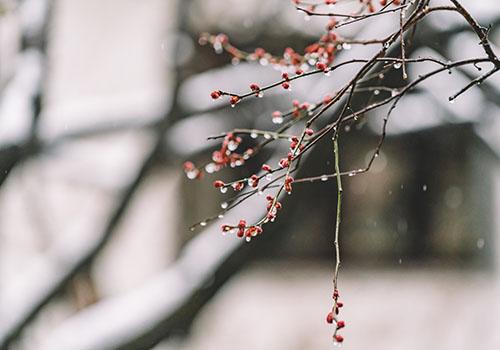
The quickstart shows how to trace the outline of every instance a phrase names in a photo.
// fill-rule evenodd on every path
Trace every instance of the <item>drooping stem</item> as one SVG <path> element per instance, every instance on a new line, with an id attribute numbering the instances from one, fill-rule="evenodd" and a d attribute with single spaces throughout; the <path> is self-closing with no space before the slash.
<path id="1" fill-rule="evenodd" d="M 336 133 L 333 139 L 334 147 L 334 153 L 335 161 L 334 159 L 335 166 L 335 170 L 337 182 L 337 202 L 336 217 L 335 228 L 334 243 L 336 260 L 335 265 L 335 269 L 333 281 L 334 286 L 334 290 L 337 290 L 338 274 L 340 266 L 340 258 L 339 235 L 341 219 L 341 214 L 342 192 L 343 192 L 342 185 L 341 174 L 339 165 L 340 161 L 338 142 L 339 133 Z"/>

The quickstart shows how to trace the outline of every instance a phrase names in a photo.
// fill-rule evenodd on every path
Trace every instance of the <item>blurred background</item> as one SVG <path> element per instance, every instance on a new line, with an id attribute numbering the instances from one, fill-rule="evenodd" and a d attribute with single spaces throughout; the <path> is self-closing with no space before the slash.
<path id="1" fill-rule="evenodd" d="M 336 186 L 334 181 L 297 186 L 276 223 L 266 227 L 265 234 L 249 244 L 220 234 L 220 224 L 245 218 L 250 222 L 265 213 L 264 199 L 257 196 L 228 213 L 224 219 L 192 233 L 190 225 L 218 212 L 226 197 L 211 187 L 213 179 L 233 179 L 251 174 L 264 162 L 280 156 L 284 149 L 272 146 L 245 167 L 206 176 L 205 181 L 188 181 L 181 166 L 186 159 L 202 164 L 217 146 L 206 137 L 237 127 L 272 128 L 270 112 L 290 106 L 292 99 L 314 101 L 345 82 L 356 67 L 343 69 L 328 77 L 310 77 L 294 83 L 292 92 L 270 91 L 261 99 L 243 101 L 234 110 L 221 101 L 212 101 L 208 93 L 215 89 L 245 92 L 252 81 L 262 85 L 278 80 L 281 73 L 270 66 L 232 62 L 229 56 L 197 44 L 200 32 L 227 33 L 234 44 L 251 52 L 258 46 L 279 55 L 287 45 L 300 50 L 317 39 L 327 20 L 314 18 L 307 21 L 287 0 L 64 0 L 0 0 L 0 349 L 90 350 L 111 349 L 283 349 L 292 350 L 332 348 L 331 329 L 323 320 L 331 305 Z M 499 253 L 500 213 L 500 74 L 465 93 L 452 105 L 446 99 L 479 73 L 463 68 L 433 79 L 402 100 L 389 121 L 388 138 L 370 173 L 346 179 L 341 239 L 343 262 L 340 279 L 346 349 L 500 349 Z M 409 56 L 437 56 L 453 60 L 483 55 L 476 38 L 456 14 L 434 14 L 419 27 Z M 383 114 L 371 113 L 345 129 L 342 138 L 342 170 L 362 168 L 377 145 Z M 495 0 L 461 1 L 484 26 L 491 25 L 490 39 L 500 54 L 500 8 Z M 397 28 L 399 17 L 390 16 L 342 28 L 345 37 L 374 38 Z M 333 172 L 331 143 L 320 143 L 304 162 L 300 177 Z M 369 56 L 376 47 L 354 47 L 341 50 L 337 60 Z M 385 76 L 385 86 L 401 87 L 400 71 L 394 69 Z M 412 78 L 432 67 L 424 64 L 408 67 Z"/>

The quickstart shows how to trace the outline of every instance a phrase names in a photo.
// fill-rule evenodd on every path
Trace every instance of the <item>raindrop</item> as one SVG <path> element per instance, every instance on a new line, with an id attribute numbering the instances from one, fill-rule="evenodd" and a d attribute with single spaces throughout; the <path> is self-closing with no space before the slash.
<path id="1" fill-rule="evenodd" d="M 380 90 L 376 89 L 375 91 L 374 89 L 374 95 L 379 95 L 380 94 Z"/>
<path id="2" fill-rule="evenodd" d="M 221 43 L 219 42 L 215 42 L 213 46 L 215 51 L 217 54 L 221 54 L 223 52 L 223 48 Z"/>
<path id="3" fill-rule="evenodd" d="M 402 65 L 401 62 L 397 62 L 395 63 L 394 63 L 393 67 L 396 69 L 400 69 Z"/>
<path id="4" fill-rule="evenodd" d="M 280 116 L 273 116 L 272 118 L 272 122 L 275 124 L 279 124 L 283 123 L 283 118 L 280 114 Z"/>
<path id="5" fill-rule="evenodd" d="M 201 223 L 200 221 L 200 226 L 205 227 L 207 224 L 207 222 L 203 221 Z"/>
<path id="6" fill-rule="evenodd" d="M 220 219 L 224 218 L 224 215 L 223 214 L 219 214 L 218 217 Z"/>
<path id="7" fill-rule="evenodd" d="M 352 128 L 348 125 L 346 125 L 344 129 L 346 131 L 344 132 L 349 132 L 351 129 Z"/>
<path id="8" fill-rule="evenodd" d="M 220 204 L 220 206 L 223 210 L 224 209 L 228 208 L 228 203 L 226 202 L 224 202 Z"/>
<path id="9" fill-rule="evenodd" d="M 264 136 L 264 138 L 269 140 L 270 138 L 271 140 L 271 135 L 268 133 L 266 133 L 262 136 Z"/>
<path id="10" fill-rule="evenodd" d="M 264 94 L 261 92 L 260 91 L 257 95 L 258 98 L 263 98 Z"/>
<path id="11" fill-rule="evenodd" d="M 258 195 L 260 195 L 260 196 L 264 194 L 264 191 L 260 190 L 258 191 Z"/>
<path id="12" fill-rule="evenodd" d="M 344 50 L 349 50 L 351 49 L 351 45 L 348 43 L 344 43 L 343 42 L 342 47 Z"/>
<path id="13" fill-rule="evenodd" d="M 250 136 L 252 139 L 256 139 L 258 136 L 259 135 L 255 132 L 252 132 L 250 135 Z"/>
<path id="14" fill-rule="evenodd" d="M 205 167 L 205 171 L 208 173 L 212 173 L 216 171 L 216 166 L 217 168 L 216 164 L 212 163 L 208 163 Z"/>
<path id="15" fill-rule="evenodd" d="M 221 187 L 220 190 L 221 193 L 226 193 L 228 190 L 228 188 L 226 187 Z"/>
<path id="16" fill-rule="evenodd" d="M 424 192 L 427 191 L 427 186 L 425 183 L 422 187 L 422 189 Z"/>
<path id="17" fill-rule="evenodd" d="M 348 175 L 350 177 L 354 176 L 357 174 L 354 172 L 349 172 Z"/>
<path id="18" fill-rule="evenodd" d="M 233 141 L 230 141 L 228 144 L 228 149 L 231 151 L 235 151 L 238 147 L 238 143 Z"/>
<path id="19" fill-rule="evenodd" d="M 323 181 L 323 182 L 328 180 L 328 176 L 326 175 L 322 175 L 321 177 L 321 181 Z"/>
<path id="20" fill-rule="evenodd" d="M 196 170 L 193 170 L 186 172 L 186 176 L 190 179 L 191 179 L 191 180 L 196 178 L 198 174 L 198 171 Z"/>
<path id="21" fill-rule="evenodd" d="M 395 97 L 398 93 L 398 90 L 394 89 L 391 91 L 391 97 Z"/>
<path id="22" fill-rule="evenodd" d="M 272 180 L 273 176 L 272 174 L 266 174 L 265 177 L 266 180 Z"/>
<path id="23" fill-rule="evenodd" d="M 245 238 L 246 242 L 250 242 L 251 241 L 251 237 L 247 237 Z"/>

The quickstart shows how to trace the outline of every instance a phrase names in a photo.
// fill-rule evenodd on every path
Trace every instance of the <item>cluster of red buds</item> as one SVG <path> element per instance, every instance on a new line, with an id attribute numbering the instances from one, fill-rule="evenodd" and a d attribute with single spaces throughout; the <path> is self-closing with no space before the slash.
<path id="1" fill-rule="evenodd" d="M 292 115 L 294 118 L 298 118 L 303 115 L 303 113 L 311 114 L 310 113 L 313 106 L 309 102 L 305 102 L 301 103 L 297 100 L 295 98 L 292 102 Z"/>
<path id="2" fill-rule="evenodd" d="M 310 13 L 314 12 L 318 6 L 323 5 L 333 5 L 337 4 L 338 0 L 323 0 L 323 4 L 320 3 L 316 4 L 311 4 L 306 1 L 300 0 L 291 0 L 297 6 L 306 6 L 307 11 Z M 369 13 L 372 13 L 376 11 L 376 7 L 374 4 L 375 0 L 359 0 L 360 3 L 364 5 Z M 389 3 L 388 0 L 380 0 L 378 1 L 381 6 L 385 6 Z M 401 4 L 401 0 L 393 0 L 391 3 L 396 6 Z"/>
<path id="3" fill-rule="evenodd" d="M 292 190 L 292 184 L 294 180 L 291 176 L 287 176 L 285 177 L 284 186 L 285 192 L 288 192 L 286 193 L 291 194 Z"/>
<path id="4" fill-rule="evenodd" d="M 232 133 L 228 133 L 224 138 L 220 149 L 213 152 L 212 155 L 212 162 L 207 164 L 205 167 L 206 173 L 212 173 L 218 171 L 224 167 L 228 166 L 233 167 L 241 166 L 254 152 L 252 148 L 247 149 L 244 153 L 237 153 L 236 151 L 242 141 L 241 137 L 237 136 Z"/>
<path id="5" fill-rule="evenodd" d="M 334 305 L 333 303 L 332 311 L 329 312 L 326 317 L 326 322 L 335 326 L 333 337 L 334 343 L 341 344 L 344 340 L 343 336 L 337 333 L 339 330 L 345 327 L 345 321 L 339 319 L 338 317 L 339 313 L 339 309 L 343 307 L 343 303 L 339 299 L 339 293 L 336 288 L 333 293 Z"/>
<path id="6" fill-rule="evenodd" d="M 338 38 L 337 34 L 330 30 L 327 34 L 323 35 L 319 41 L 308 46 L 305 50 L 309 57 L 316 60 L 316 69 L 322 70 L 327 74 L 329 66 L 334 60 L 337 48 L 338 42 Z M 334 27 L 336 22 L 333 20 L 331 20 L 326 28 Z"/>
<path id="7" fill-rule="evenodd" d="M 254 237 L 261 234 L 263 231 L 262 227 L 258 225 L 253 225 L 247 226 L 246 220 L 241 219 L 237 226 L 233 226 L 225 224 L 221 228 L 223 233 L 236 233 L 237 237 L 241 238 L 245 237 L 246 241 L 250 241 Z"/>
<path id="8" fill-rule="evenodd" d="M 284 71 L 289 71 L 292 69 L 297 75 L 301 75 L 310 67 L 314 67 L 317 62 L 322 62 L 328 65 L 333 62 L 338 44 L 338 35 L 333 32 L 336 22 L 332 18 L 327 27 L 329 32 L 323 36 L 316 42 L 308 46 L 302 54 L 289 47 L 285 48 L 282 55 L 273 55 L 262 48 L 257 48 L 252 52 L 245 52 L 237 48 L 230 43 L 227 35 L 223 34 L 212 35 L 207 33 L 201 34 L 199 41 L 201 45 L 211 43 L 216 53 L 221 53 L 225 51 L 232 56 L 233 63 L 237 63 L 243 60 L 250 61 L 257 61 L 262 65 L 271 65 L 277 69 Z M 282 87 L 288 91 L 290 88 L 290 81 L 283 77 L 286 81 L 282 82 Z M 215 91 L 211 94 L 214 99 L 219 98 L 220 94 Z M 256 88 L 251 91 L 258 91 Z"/>
<path id="9" fill-rule="evenodd" d="M 259 97 L 263 97 L 263 93 L 261 91 L 260 87 L 256 83 L 252 83 L 251 85 L 250 83 L 250 87 L 251 91 L 255 92 L 256 96 Z"/>
<path id="10" fill-rule="evenodd" d="M 266 195 L 267 205 L 267 211 L 266 222 L 274 222 L 276 218 L 278 210 L 282 209 L 282 204 L 274 197 L 270 195 L 268 195 L 267 197 Z"/>
<path id="11" fill-rule="evenodd" d="M 230 99 L 229 99 L 231 107 L 233 107 L 242 100 L 241 99 L 238 95 L 230 95 Z M 218 99 L 224 95 L 225 94 L 221 91 L 219 90 L 215 90 L 210 93 L 211 98 L 215 100 L 216 99 Z"/>

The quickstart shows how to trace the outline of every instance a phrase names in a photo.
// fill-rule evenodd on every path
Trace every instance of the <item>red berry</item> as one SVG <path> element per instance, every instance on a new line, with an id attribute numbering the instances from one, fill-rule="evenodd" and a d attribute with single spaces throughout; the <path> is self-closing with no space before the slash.
<path id="1" fill-rule="evenodd" d="M 195 164 L 190 161 L 186 161 L 183 165 L 185 171 L 187 171 L 194 170 L 195 168 Z"/>
<path id="2" fill-rule="evenodd" d="M 290 89 L 290 84 L 288 82 L 284 82 L 281 84 L 284 89 L 286 90 Z"/>
<path id="3" fill-rule="evenodd" d="M 254 53 L 258 58 L 262 58 L 265 54 L 266 53 L 264 49 L 262 48 L 256 48 L 254 52 Z"/>
<path id="4" fill-rule="evenodd" d="M 216 41 L 220 42 L 222 44 L 227 44 L 229 40 L 227 35 L 226 35 L 222 33 L 221 33 L 216 36 Z"/>
<path id="5" fill-rule="evenodd" d="M 327 69 L 327 65 L 326 64 L 322 62 L 318 62 L 317 64 L 316 62 L 316 68 L 319 70 L 323 70 L 323 71 Z"/>
<path id="6" fill-rule="evenodd" d="M 257 84 L 253 83 L 251 84 L 250 85 L 250 89 L 253 91 L 259 91 L 260 89 L 260 88 Z"/>
<path id="7" fill-rule="evenodd" d="M 242 182 L 237 182 L 232 185 L 232 186 L 235 191 L 239 191 L 244 188 L 244 183 Z"/>
<path id="8" fill-rule="evenodd" d="M 334 319 L 334 317 L 332 313 L 333 312 L 329 312 L 326 317 L 326 321 L 327 323 L 332 324 Z"/>
<path id="9" fill-rule="evenodd" d="M 287 168 L 289 166 L 289 162 L 288 159 L 284 158 L 280 160 L 279 163 L 279 164 L 281 168 Z"/>
<path id="10" fill-rule="evenodd" d="M 250 185 L 255 188 L 256 186 L 257 188 L 259 181 L 259 177 L 255 174 L 250 177 Z"/>
<path id="11" fill-rule="evenodd" d="M 233 106 L 237 104 L 240 100 L 240 98 L 238 96 L 234 95 L 232 95 L 230 99 L 230 104 Z"/>
<path id="12" fill-rule="evenodd" d="M 270 166 L 267 164 L 263 164 L 262 166 L 262 170 L 265 171 L 270 172 L 272 170 L 271 166 Z"/>
<path id="13" fill-rule="evenodd" d="M 240 220 L 238 224 L 238 226 L 241 230 L 242 229 L 246 227 L 246 221 L 244 220 Z"/>
<path id="14" fill-rule="evenodd" d="M 282 74 L 282 78 L 288 81 L 289 79 L 289 74 L 287 72 L 283 72 Z"/>
<path id="15" fill-rule="evenodd" d="M 224 182 L 220 180 L 215 180 L 213 184 L 215 188 L 220 188 L 225 186 L 225 183 Z"/>
<path id="16" fill-rule="evenodd" d="M 307 128 L 305 131 L 305 134 L 309 136 L 311 136 L 315 133 L 314 132 L 311 128 Z"/>
<path id="17" fill-rule="evenodd" d="M 212 99 L 218 99 L 221 95 L 220 91 L 212 91 L 211 94 Z"/>
<path id="18" fill-rule="evenodd" d="M 334 339 L 335 337 L 335 339 L 338 343 L 342 343 L 344 339 L 341 335 L 335 335 Z"/>
<path id="19" fill-rule="evenodd" d="M 341 320 L 340 319 L 337 323 L 337 329 L 341 329 L 341 328 L 345 327 L 345 321 Z"/>

